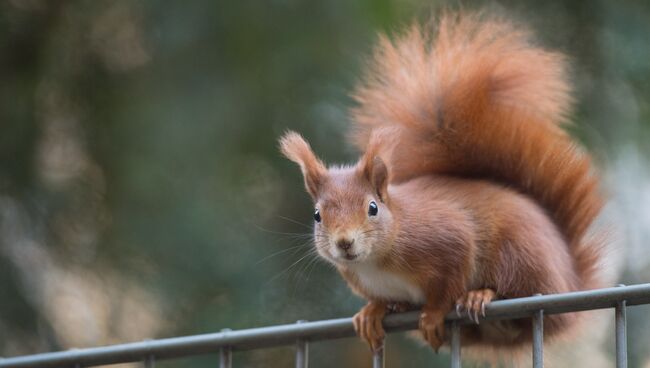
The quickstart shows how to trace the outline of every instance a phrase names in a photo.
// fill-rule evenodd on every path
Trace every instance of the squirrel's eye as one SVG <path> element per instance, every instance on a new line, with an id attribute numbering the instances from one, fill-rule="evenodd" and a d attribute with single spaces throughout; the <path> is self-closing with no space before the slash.
<path id="1" fill-rule="evenodd" d="M 316 209 L 314 213 L 314 220 L 317 222 L 321 222 L 321 218 L 320 213 L 318 209 Z"/>
<path id="2" fill-rule="evenodd" d="M 368 214 L 370 216 L 376 216 L 378 212 L 378 207 L 375 201 L 371 201 L 369 205 Z"/>

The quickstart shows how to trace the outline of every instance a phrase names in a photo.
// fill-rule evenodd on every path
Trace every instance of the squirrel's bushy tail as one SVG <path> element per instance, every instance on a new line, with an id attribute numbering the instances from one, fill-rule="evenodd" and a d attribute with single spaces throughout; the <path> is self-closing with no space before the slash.
<path id="1" fill-rule="evenodd" d="M 437 22 L 437 27 L 413 27 L 394 41 L 382 37 L 368 73 L 353 95 L 360 105 L 352 111 L 354 126 L 352 138 L 361 149 L 366 149 L 372 137 L 388 137 L 393 146 L 379 145 L 385 151 L 379 153 L 389 161 L 392 182 L 401 182 L 417 176 L 435 173 L 492 179 L 515 188 L 533 198 L 545 208 L 566 238 L 583 288 L 593 288 L 599 249 L 587 244 L 585 233 L 600 211 L 602 202 L 589 156 L 582 151 L 562 128 L 567 119 L 571 101 L 564 56 L 534 45 L 527 30 L 508 21 L 479 14 L 444 14 Z"/>

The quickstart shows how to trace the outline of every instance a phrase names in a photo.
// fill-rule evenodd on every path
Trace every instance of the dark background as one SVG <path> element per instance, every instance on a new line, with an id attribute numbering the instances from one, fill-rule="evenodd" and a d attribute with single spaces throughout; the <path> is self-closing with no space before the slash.
<path id="1" fill-rule="evenodd" d="M 379 32 L 396 32 L 415 19 L 424 21 L 444 4 L 458 9 L 458 2 L 404 0 L 400 1 L 59 1 L 16 0 L 0 2 L 0 357 L 190 334 L 352 315 L 362 305 L 330 266 L 309 254 L 312 208 L 297 167 L 280 157 L 275 140 L 288 127 L 302 132 L 327 162 L 350 162 L 357 154 L 342 141 L 352 101 L 348 95 Z M 611 200 L 603 217 L 613 234 L 605 268 L 611 284 L 648 282 L 650 219 L 649 129 L 650 125 L 650 2 L 646 1 L 562 1 L 492 2 L 488 7 L 530 24 L 543 45 L 566 52 L 572 59 L 578 102 L 571 132 L 597 156 Z M 586 335 L 547 353 L 552 366 L 600 367 L 613 366 L 612 311 L 594 316 Z M 356 338 L 312 345 L 312 367 L 369 366 L 369 352 Z M 444 366 L 449 359 L 398 335 L 389 337 L 388 363 L 395 367 Z M 630 367 L 650 367 L 648 307 L 629 310 Z M 235 367 L 292 366 L 292 350 L 287 348 L 235 354 Z M 161 362 L 162 367 L 215 366 L 216 356 Z M 461 5 L 472 10 L 478 4 L 470 1 Z"/>

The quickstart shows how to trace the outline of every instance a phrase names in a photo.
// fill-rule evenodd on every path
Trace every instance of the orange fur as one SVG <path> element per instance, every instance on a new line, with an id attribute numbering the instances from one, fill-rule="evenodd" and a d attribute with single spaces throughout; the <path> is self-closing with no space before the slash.
<path id="1" fill-rule="evenodd" d="M 413 28 L 393 42 L 383 37 L 367 76 L 354 95 L 360 104 L 354 111 L 353 141 L 366 152 L 355 166 L 326 168 L 297 133 L 289 133 L 280 141 L 284 155 L 299 163 L 322 221 L 315 223 L 315 241 L 318 252 L 337 267 L 354 292 L 369 300 L 369 305 L 354 319 L 360 333 L 374 348 L 383 334 L 371 319 L 384 316 L 377 311 L 389 303 L 409 303 L 423 306 L 420 330 L 434 349 L 444 342 L 441 317 L 471 290 L 491 289 L 500 299 L 572 291 L 595 286 L 598 249 L 584 241 L 586 232 L 603 206 L 589 157 L 578 148 L 562 128 L 570 105 L 570 89 L 566 81 L 563 56 L 531 45 L 527 31 L 504 20 L 473 15 L 443 15 L 435 29 Z M 501 324 L 486 324 L 464 329 L 463 343 L 495 347 L 520 345 L 530 338 L 529 321 L 508 322 L 505 334 Z M 574 315 L 547 316 L 544 330 L 548 338 L 567 330 Z M 379 211 L 369 211 L 374 202 Z"/>

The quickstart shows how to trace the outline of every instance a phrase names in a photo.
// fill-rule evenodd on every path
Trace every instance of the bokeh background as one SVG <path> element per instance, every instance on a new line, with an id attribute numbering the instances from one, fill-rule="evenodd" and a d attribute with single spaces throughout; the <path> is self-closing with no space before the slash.
<path id="1" fill-rule="evenodd" d="M 84 1 L 13 0 L 0 2 L 0 357 L 182 335 L 352 315 L 362 305 L 331 267 L 309 254 L 312 208 L 297 167 L 279 156 L 275 139 L 288 127 L 302 132 L 328 163 L 352 161 L 357 154 L 343 142 L 352 100 L 348 94 L 360 74 L 379 32 L 396 32 L 414 19 L 424 21 L 442 5 L 459 6 L 457 2 L 404 0 L 358 1 Z M 650 3 L 646 1 L 503 1 L 487 6 L 530 24 L 538 33 L 540 43 L 571 55 L 578 100 L 571 132 L 597 156 L 611 200 L 603 219 L 613 234 L 605 268 L 612 284 L 650 282 Z M 563 348 L 548 353 L 553 366 L 598 367 L 613 366 L 612 312 L 604 312 L 591 321 L 589 333 Z M 369 367 L 369 352 L 357 339 L 311 344 L 312 367 Z M 401 335 L 389 336 L 388 365 L 400 367 L 447 366 L 447 354 L 436 355 Z M 629 309 L 630 367 L 650 367 L 650 307 Z M 293 365 L 290 347 L 235 354 L 235 367 L 285 367 Z M 217 355 L 160 362 L 161 367 L 215 367 Z M 467 1 L 461 6 L 476 9 L 477 2 Z"/>

